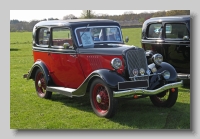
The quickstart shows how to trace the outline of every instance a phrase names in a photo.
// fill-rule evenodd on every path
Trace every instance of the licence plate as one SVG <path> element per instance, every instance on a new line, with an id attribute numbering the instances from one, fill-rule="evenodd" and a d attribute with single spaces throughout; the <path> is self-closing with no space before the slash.
<path id="1" fill-rule="evenodd" d="M 123 90 L 128 89 L 139 88 L 148 87 L 148 81 L 146 80 L 140 80 L 138 81 L 130 81 L 122 82 L 118 82 L 118 90 Z"/>

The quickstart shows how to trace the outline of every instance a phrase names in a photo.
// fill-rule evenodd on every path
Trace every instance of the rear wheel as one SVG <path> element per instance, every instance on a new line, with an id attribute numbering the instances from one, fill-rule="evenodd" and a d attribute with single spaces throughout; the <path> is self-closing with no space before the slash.
<path id="1" fill-rule="evenodd" d="M 175 104 L 178 97 L 178 88 L 171 88 L 171 89 L 164 91 L 156 95 L 150 96 L 150 99 L 153 104 L 158 107 L 171 107 Z"/>
<path id="2" fill-rule="evenodd" d="M 47 81 L 45 77 L 45 75 L 41 69 L 37 69 L 35 76 L 35 87 L 37 95 L 42 98 L 50 99 L 52 95 L 52 92 L 46 91 Z"/>
<path id="3" fill-rule="evenodd" d="M 113 117 L 116 111 L 117 100 L 113 97 L 113 93 L 112 89 L 107 86 L 107 85 L 103 80 L 99 79 L 95 79 L 91 85 L 90 90 L 90 99 L 91 105 L 93 109 L 93 110 L 97 116 L 102 117 L 110 118 Z"/>

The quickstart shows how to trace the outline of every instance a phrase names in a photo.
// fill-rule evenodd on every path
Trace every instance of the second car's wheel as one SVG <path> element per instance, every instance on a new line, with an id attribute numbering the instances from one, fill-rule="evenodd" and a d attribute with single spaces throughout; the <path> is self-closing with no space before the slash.
<path id="1" fill-rule="evenodd" d="M 93 110 L 97 116 L 101 117 L 110 118 L 115 115 L 117 104 L 117 100 L 113 97 L 113 93 L 111 88 L 108 87 L 108 86 L 103 80 L 99 79 L 95 79 L 92 83 L 90 87 L 90 99 L 91 105 L 93 109 Z"/>
<path id="2" fill-rule="evenodd" d="M 47 82 L 45 76 L 45 75 L 41 69 L 37 69 L 35 76 L 35 88 L 38 96 L 42 98 L 50 99 L 52 95 L 52 92 L 46 91 Z"/>
<path id="3" fill-rule="evenodd" d="M 156 95 L 150 96 L 150 99 L 153 104 L 158 107 L 171 107 L 176 103 L 178 95 L 178 88 L 174 88 L 167 90 L 161 93 Z"/>

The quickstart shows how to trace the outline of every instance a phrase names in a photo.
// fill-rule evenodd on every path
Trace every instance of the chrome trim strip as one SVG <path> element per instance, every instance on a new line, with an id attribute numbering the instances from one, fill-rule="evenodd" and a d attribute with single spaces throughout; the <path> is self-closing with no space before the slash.
<path id="1" fill-rule="evenodd" d="M 177 74 L 177 78 L 180 79 L 190 79 L 190 74 Z"/>
<path id="2" fill-rule="evenodd" d="M 47 47 L 49 48 L 37 47 L 33 47 L 32 50 L 36 52 L 47 52 L 52 53 L 67 54 L 76 54 L 76 50 L 68 49 L 59 49 L 51 48 Z"/>
<path id="3" fill-rule="evenodd" d="M 170 83 L 163 86 L 157 89 L 153 90 L 139 89 L 135 89 L 123 91 L 113 91 L 113 97 L 118 97 L 132 95 L 155 95 L 159 93 L 168 89 L 173 88 L 179 87 L 183 85 L 183 80 L 179 81 L 181 82 Z"/>
<path id="4" fill-rule="evenodd" d="M 154 73 L 152 74 L 139 76 L 129 77 L 130 79 L 133 78 L 137 77 L 141 77 L 150 76 L 148 77 L 152 76 L 161 75 L 165 72 L 167 71 L 165 69 L 163 72 L 159 73 Z"/>

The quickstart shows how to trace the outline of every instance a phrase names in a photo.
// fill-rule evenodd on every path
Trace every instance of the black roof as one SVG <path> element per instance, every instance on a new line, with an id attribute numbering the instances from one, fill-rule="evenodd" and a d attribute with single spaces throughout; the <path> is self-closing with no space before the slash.
<path id="1" fill-rule="evenodd" d="M 173 16 L 157 17 L 153 17 L 149 19 L 148 19 L 143 23 L 142 28 L 142 37 L 143 39 L 146 35 L 146 30 L 149 23 L 153 23 L 164 22 L 162 21 L 167 22 L 184 22 L 188 24 L 188 28 L 190 31 L 190 19 L 191 19 L 190 15 L 181 15 L 177 16 Z"/>
<path id="2" fill-rule="evenodd" d="M 68 20 L 56 20 L 42 21 L 36 24 L 35 26 L 71 26 L 76 25 L 74 26 L 81 25 L 91 24 L 95 23 L 100 24 L 105 23 L 103 24 L 110 23 L 115 23 L 119 24 L 117 22 L 109 19 L 70 19 Z"/>
<path id="3" fill-rule="evenodd" d="M 190 15 L 181 15 L 177 16 L 172 16 L 158 17 L 154 17 L 147 20 L 145 21 L 148 22 L 153 22 L 160 21 L 158 22 L 165 21 L 189 21 L 190 19 Z"/>

